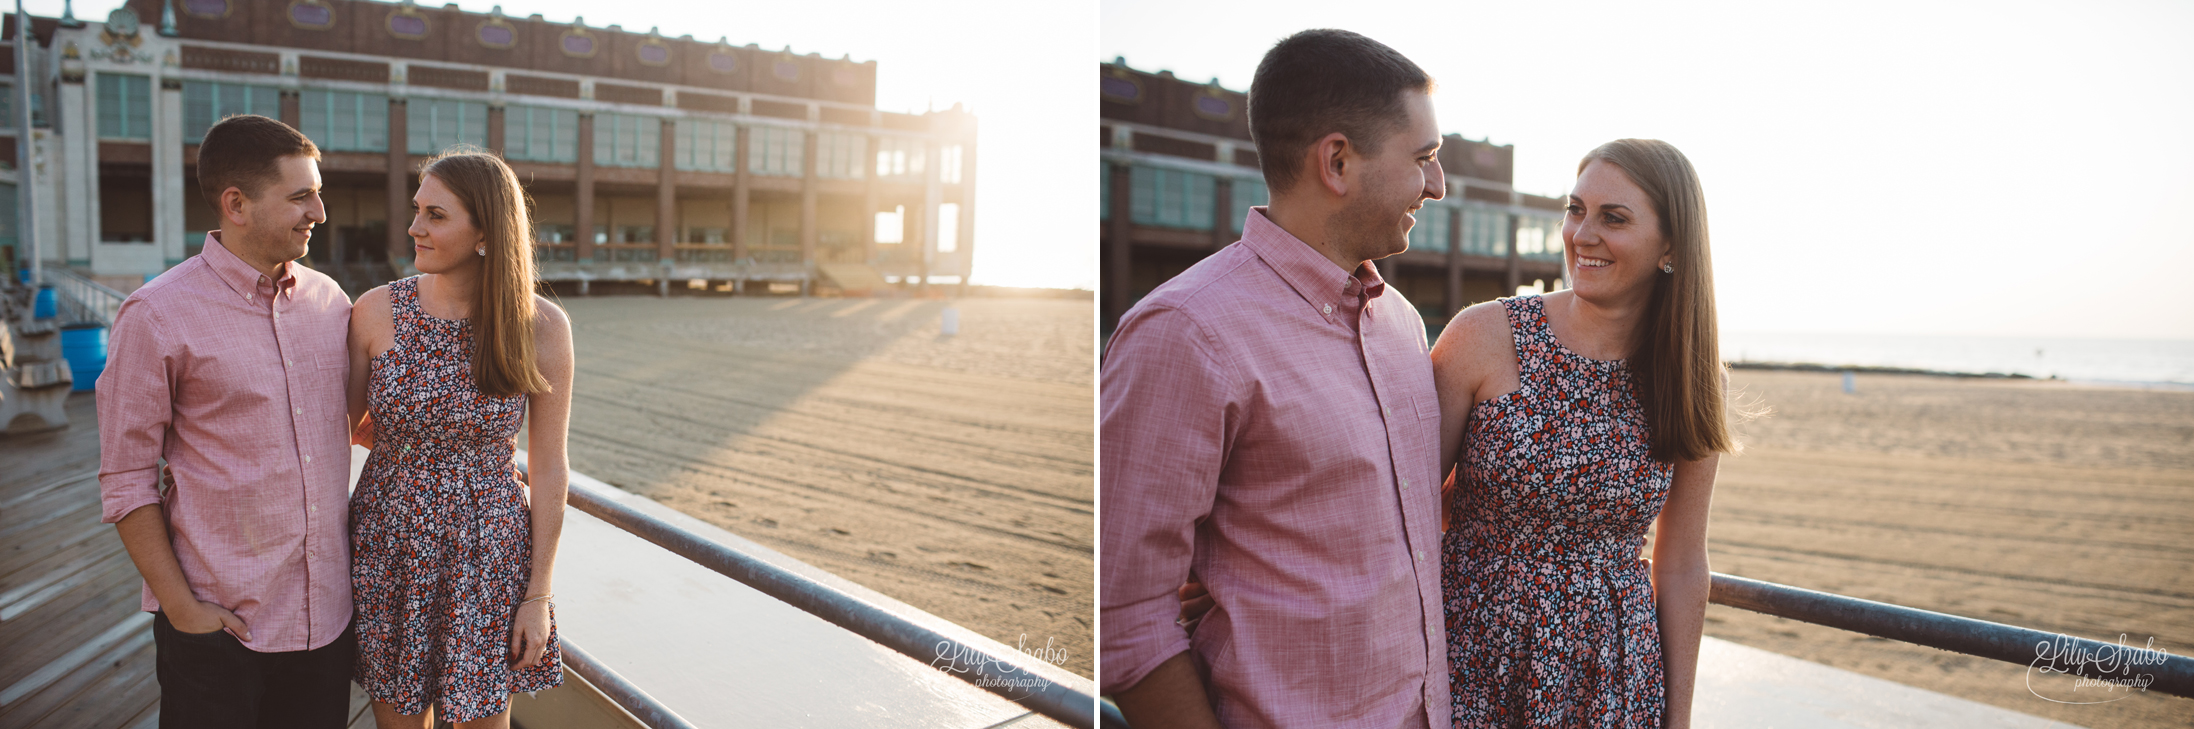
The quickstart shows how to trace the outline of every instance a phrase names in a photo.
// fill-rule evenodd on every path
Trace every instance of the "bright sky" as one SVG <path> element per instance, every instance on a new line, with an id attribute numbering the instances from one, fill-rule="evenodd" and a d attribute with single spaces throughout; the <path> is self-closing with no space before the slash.
<path id="1" fill-rule="evenodd" d="M 561 24 L 581 15 L 592 28 L 615 24 L 639 33 L 658 26 L 666 36 L 690 35 L 709 42 L 724 36 L 734 45 L 757 44 L 763 48 L 878 61 L 878 107 L 888 111 L 919 112 L 965 104 L 978 118 L 974 283 L 1013 286 L 1096 288 L 1098 174 L 1095 150 L 1097 99 L 1092 66 L 1095 2 L 1076 4 L 991 0 L 940 3 L 839 0 L 827 2 L 614 2 L 606 7 L 579 0 L 511 0 L 502 3 L 505 13 L 519 18 L 536 13 Z M 74 6 L 77 18 L 97 23 L 121 3 L 116 0 L 78 0 Z M 37 16 L 59 16 L 62 0 L 25 0 L 25 10 Z M 456 4 L 470 12 L 487 12 L 495 1 L 463 0 Z M 158 24 L 155 17 L 143 19 L 148 29 Z M 1075 181 L 1062 189 L 1058 176 Z"/>
<path id="2" fill-rule="evenodd" d="M 1400 49 L 1440 81 L 1435 105 L 1442 130 L 1516 146 L 1516 187 L 1527 192 L 1565 195 L 1578 158 L 1601 142 L 1624 137 L 1660 138 L 1682 149 L 1699 169 L 1709 201 L 1722 328 L 1728 330 L 2194 339 L 2194 226 L 2186 216 L 2194 191 L 2194 15 L 2194 2 L 1978 3 L 1855 2 L 1687 4 L 1649 8 L 1640 3 L 1412 3 L 1270 0 L 1253 3 L 1189 3 L 1178 0 L 1103 0 L 1097 60 L 1124 56 L 1130 66 L 1245 90 L 1260 56 L 1278 39 L 1303 28 L 1339 26 Z"/>

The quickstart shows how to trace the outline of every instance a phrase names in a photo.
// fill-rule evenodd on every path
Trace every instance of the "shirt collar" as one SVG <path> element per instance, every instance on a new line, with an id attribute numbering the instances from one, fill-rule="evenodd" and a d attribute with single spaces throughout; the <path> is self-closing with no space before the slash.
<path id="1" fill-rule="evenodd" d="M 1243 242 L 1278 273 L 1300 296 L 1322 315 L 1330 317 L 1332 313 L 1329 307 L 1343 299 L 1374 299 L 1383 294 L 1386 284 L 1371 260 L 1364 262 L 1353 274 L 1344 272 L 1329 259 L 1267 218 L 1264 205 L 1251 208 L 1244 225 Z"/>
<path id="2" fill-rule="evenodd" d="M 284 262 L 278 270 L 280 278 L 274 281 L 265 281 L 265 275 L 228 250 L 220 241 L 220 231 L 209 231 L 200 254 L 221 280 L 240 296 L 251 302 L 261 296 L 275 292 L 289 293 L 294 289 L 297 280 L 291 262 Z"/>

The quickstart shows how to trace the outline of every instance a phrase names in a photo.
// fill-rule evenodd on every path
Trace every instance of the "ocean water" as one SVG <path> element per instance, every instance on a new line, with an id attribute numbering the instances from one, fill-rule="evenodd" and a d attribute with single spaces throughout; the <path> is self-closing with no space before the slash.
<path id="1" fill-rule="evenodd" d="M 2194 340 L 2083 339 L 2034 337 L 1996 337 L 1750 332 L 1722 332 L 1721 355 L 1731 362 L 1765 362 L 1896 367 L 1967 373 L 1997 373 L 2093 382 L 2194 385 Z"/>

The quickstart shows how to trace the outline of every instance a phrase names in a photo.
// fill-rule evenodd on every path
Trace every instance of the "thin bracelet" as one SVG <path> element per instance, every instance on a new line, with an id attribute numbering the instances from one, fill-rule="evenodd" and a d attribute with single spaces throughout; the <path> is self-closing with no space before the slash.
<path id="1" fill-rule="evenodd" d="M 554 597 L 553 592 L 536 597 L 527 599 L 521 602 L 521 606 L 539 601 L 550 600 Z"/>

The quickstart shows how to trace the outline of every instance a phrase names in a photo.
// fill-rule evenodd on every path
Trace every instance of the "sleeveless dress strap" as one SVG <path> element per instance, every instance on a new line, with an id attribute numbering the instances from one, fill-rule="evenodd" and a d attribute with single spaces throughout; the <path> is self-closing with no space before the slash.
<path id="1" fill-rule="evenodd" d="M 417 288 L 419 278 L 414 276 L 389 283 L 392 321 L 394 332 L 394 345 L 400 349 L 409 349 L 408 345 L 415 340 L 419 327 L 418 317 L 419 311 Z"/>
<path id="2" fill-rule="evenodd" d="M 1511 329 L 1519 370 L 1518 374 L 1520 386 L 1536 390 L 1545 389 L 1542 385 L 1547 365 L 1553 355 L 1551 334 L 1547 326 L 1541 297 L 1534 295 L 1506 298 L 1503 302 Z"/>

